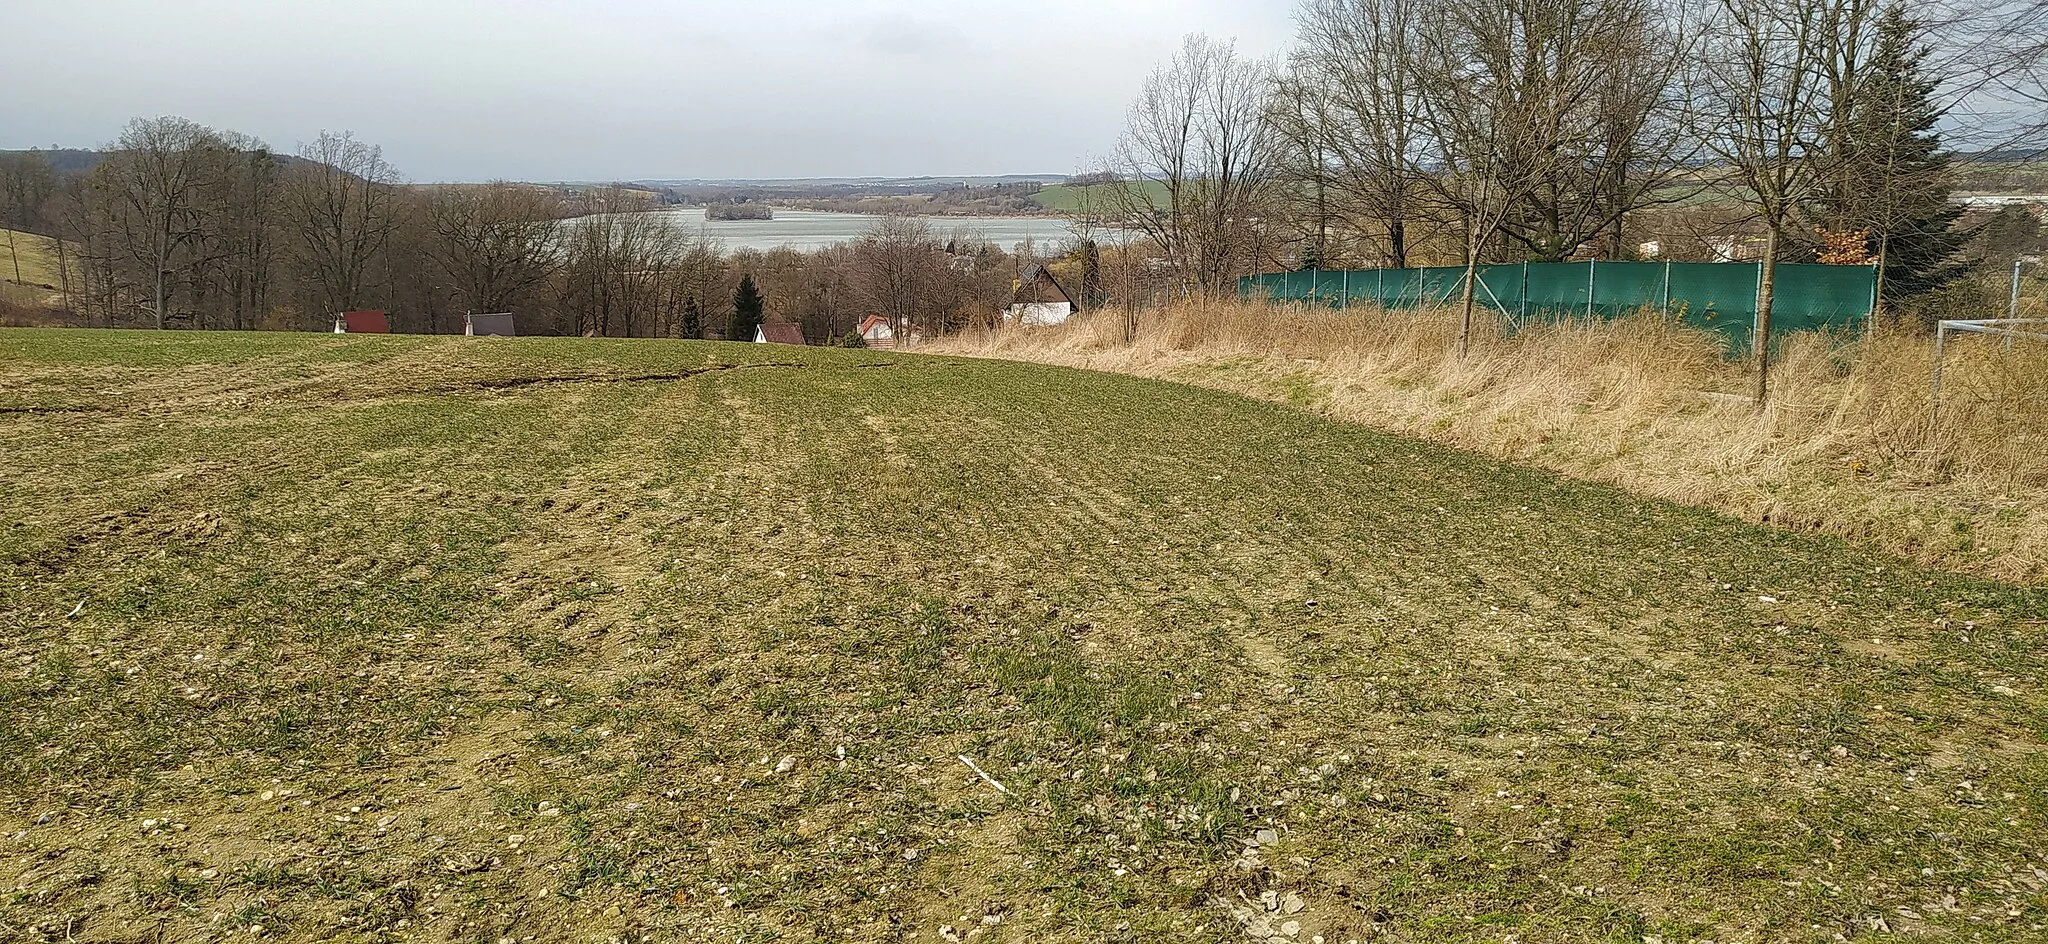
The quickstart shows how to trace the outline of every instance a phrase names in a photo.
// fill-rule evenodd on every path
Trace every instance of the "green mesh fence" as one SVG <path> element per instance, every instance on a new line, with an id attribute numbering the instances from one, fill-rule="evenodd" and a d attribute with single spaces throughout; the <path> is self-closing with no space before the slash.
<path id="1" fill-rule="evenodd" d="M 1611 319 L 1642 311 L 1658 313 L 1721 335 L 1733 349 L 1746 348 L 1754 329 L 1760 264 L 1587 262 L 1577 263 L 1487 265 L 1478 267 L 1475 302 L 1503 313 L 1509 330 L 1532 324 L 1591 318 Z M 1241 297 L 1324 304 L 1334 307 L 1371 306 L 1398 309 L 1453 302 L 1463 297 L 1463 267 L 1289 272 L 1247 276 L 1238 283 Z M 1856 327 L 1869 316 L 1874 298 L 1874 267 L 1780 263 L 1776 269 L 1773 333 Z"/>

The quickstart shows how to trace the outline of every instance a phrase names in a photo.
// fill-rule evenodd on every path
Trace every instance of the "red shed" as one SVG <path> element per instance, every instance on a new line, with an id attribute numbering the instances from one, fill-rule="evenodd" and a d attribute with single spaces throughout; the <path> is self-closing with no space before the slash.
<path id="1" fill-rule="evenodd" d="M 806 345 L 806 341 L 800 326 L 787 323 L 767 323 L 757 327 L 754 343 L 774 343 L 796 345 Z"/>
<path id="2" fill-rule="evenodd" d="M 337 319 L 334 333 L 359 334 L 389 334 L 390 330 L 387 312 L 382 310 L 362 310 L 342 313 Z"/>

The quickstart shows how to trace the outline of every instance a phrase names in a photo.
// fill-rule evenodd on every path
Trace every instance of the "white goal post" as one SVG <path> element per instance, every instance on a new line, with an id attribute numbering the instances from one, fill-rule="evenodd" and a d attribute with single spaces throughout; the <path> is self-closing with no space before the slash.
<path id="1" fill-rule="evenodd" d="M 1947 339 L 1950 332 L 1972 333 L 2005 338 L 2009 344 L 2013 338 L 2048 342 L 2048 318 L 2009 318 L 1965 320 L 1942 320 L 1937 323 L 1936 349 L 1931 390 L 1936 399 L 1940 396 Z"/>

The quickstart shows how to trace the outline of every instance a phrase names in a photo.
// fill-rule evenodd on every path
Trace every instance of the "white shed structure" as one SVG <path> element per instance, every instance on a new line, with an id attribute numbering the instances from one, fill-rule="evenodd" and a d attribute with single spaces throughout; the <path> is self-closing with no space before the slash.
<path id="1" fill-rule="evenodd" d="M 1021 326 L 1042 326 L 1063 324 L 1078 310 L 1072 298 L 1044 265 L 1033 265 L 1022 273 L 1012 304 L 1005 310 L 1005 322 Z"/>

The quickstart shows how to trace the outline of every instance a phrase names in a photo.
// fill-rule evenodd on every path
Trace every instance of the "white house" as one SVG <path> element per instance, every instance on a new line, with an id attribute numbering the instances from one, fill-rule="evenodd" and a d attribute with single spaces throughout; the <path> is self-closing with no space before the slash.
<path id="1" fill-rule="evenodd" d="M 1026 327 L 1063 324 L 1078 309 L 1072 298 L 1057 281 L 1048 269 L 1041 265 L 1033 265 L 1021 276 L 1012 304 L 1005 310 L 1005 322 Z"/>
<path id="2" fill-rule="evenodd" d="M 858 333 L 867 348 L 892 349 L 898 346 L 896 337 L 888 319 L 880 315 L 869 315 L 859 326 Z M 908 332 L 908 342 L 913 343 L 919 338 L 915 332 Z"/>

